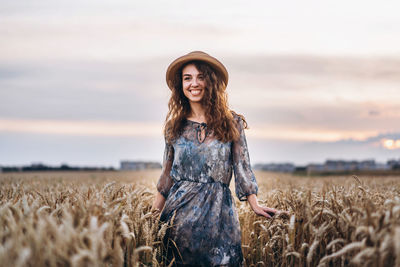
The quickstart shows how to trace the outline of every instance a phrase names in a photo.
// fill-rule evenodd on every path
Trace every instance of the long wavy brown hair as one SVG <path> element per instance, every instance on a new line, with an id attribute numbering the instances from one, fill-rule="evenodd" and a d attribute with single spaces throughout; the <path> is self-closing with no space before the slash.
<path id="1" fill-rule="evenodd" d="M 247 128 L 247 124 L 243 116 L 236 113 L 228 108 L 228 103 L 227 94 L 225 89 L 226 85 L 220 75 L 211 67 L 208 64 L 201 61 L 191 61 L 182 66 L 175 74 L 174 82 L 171 96 L 168 105 L 169 110 L 166 117 L 164 131 L 165 138 L 170 143 L 177 139 L 180 135 L 187 117 L 191 116 L 191 109 L 189 101 L 183 92 L 182 83 L 182 71 L 184 67 L 190 64 L 194 64 L 198 71 L 202 73 L 205 79 L 206 87 L 201 103 L 205 110 L 205 114 L 207 122 L 208 129 L 213 131 L 214 136 L 221 142 L 235 141 L 239 139 L 240 134 L 236 126 L 237 123 L 232 115 L 236 114 L 243 120 L 244 128 Z"/>

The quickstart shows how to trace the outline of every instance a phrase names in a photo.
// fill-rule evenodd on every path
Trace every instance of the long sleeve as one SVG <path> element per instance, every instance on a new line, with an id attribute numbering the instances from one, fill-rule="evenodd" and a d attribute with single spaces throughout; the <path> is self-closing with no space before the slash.
<path id="1" fill-rule="evenodd" d="M 173 181 L 170 175 L 170 173 L 172 166 L 174 155 L 174 149 L 172 145 L 167 143 L 167 140 L 165 143 L 165 147 L 163 159 L 162 173 L 161 174 L 157 184 L 157 190 L 166 198 L 168 197 L 169 191 L 172 185 L 173 185 Z"/>
<path id="2" fill-rule="evenodd" d="M 235 178 L 235 191 L 237 196 L 240 201 L 244 201 L 247 200 L 247 196 L 253 194 L 257 194 L 258 190 L 258 186 L 253 172 L 251 169 L 250 161 L 244 129 L 243 120 L 239 117 L 237 117 L 238 124 L 238 129 L 240 134 L 240 138 L 232 143 L 232 149 L 233 167 Z"/>

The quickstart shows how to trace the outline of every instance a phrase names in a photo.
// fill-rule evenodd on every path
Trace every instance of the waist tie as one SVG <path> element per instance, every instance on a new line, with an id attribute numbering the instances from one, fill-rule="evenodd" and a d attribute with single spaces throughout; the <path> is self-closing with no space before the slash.
<path id="1" fill-rule="evenodd" d="M 213 180 L 214 181 L 205 182 L 197 181 L 186 179 L 181 179 L 176 182 L 182 181 L 186 181 L 194 183 L 207 184 L 213 184 L 215 183 L 220 184 L 224 186 L 229 187 L 229 185 L 222 182 Z"/>

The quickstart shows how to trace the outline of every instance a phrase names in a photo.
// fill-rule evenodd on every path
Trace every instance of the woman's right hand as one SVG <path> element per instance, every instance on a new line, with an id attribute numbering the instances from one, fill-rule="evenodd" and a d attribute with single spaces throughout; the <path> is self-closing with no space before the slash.
<path id="1" fill-rule="evenodd" d="M 159 192 L 157 191 L 153 204 L 151 210 L 152 213 L 157 213 L 159 214 L 163 208 L 166 200 L 164 196 Z"/>

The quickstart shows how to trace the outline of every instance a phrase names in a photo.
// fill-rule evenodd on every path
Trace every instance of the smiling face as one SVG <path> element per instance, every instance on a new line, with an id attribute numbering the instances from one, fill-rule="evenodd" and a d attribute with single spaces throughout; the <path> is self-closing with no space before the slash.
<path id="1" fill-rule="evenodd" d="M 199 72 L 199 71 L 194 64 L 187 64 L 182 70 L 182 86 L 184 95 L 187 97 L 190 102 L 200 102 L 202 99 L 204 95 L 206 87 L 205 77 L 204 77 L 203 73 Z"/>

